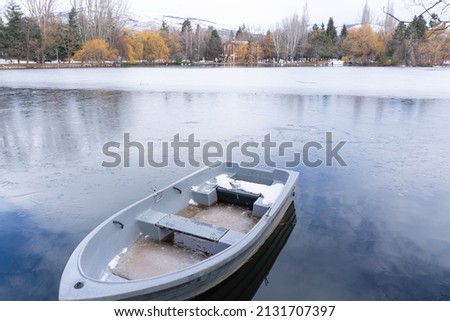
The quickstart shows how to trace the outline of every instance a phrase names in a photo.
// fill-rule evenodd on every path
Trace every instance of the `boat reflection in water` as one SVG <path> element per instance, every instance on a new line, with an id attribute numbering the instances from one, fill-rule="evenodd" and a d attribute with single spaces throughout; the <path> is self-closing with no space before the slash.
<path id="1" fill-rule="evenodd" d="M 273 233 L 267 240 L 256 254 L 238 271 L 220 284 L 204 293 L 192 299 L 200 301 L 206 300 L 217 301 L 243 301 L 252 299 L 266 278 L 274 264 L 278 256 L 287 242 L 296 224 L 297 220 L 294 203 L 293 201 L 283 216 L 282 220 Z"/>

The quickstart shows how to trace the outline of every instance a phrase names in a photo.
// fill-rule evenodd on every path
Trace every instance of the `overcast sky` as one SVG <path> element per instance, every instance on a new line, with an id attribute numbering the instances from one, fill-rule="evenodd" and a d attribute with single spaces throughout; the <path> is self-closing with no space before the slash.
<path id="1" fill-rule="evenodd" d="M 239 0 L 214 1 L 186 0 L 123 0 L 128 2 L 129 9 L 136 15 L 172 15 L 182 17 L 190 17 L 208 20 L 231 27 L 236 28 L 244 23 L 251 27 L 270 28 L 287 16 L 291 15 L 295 12 L 301 15 L 306 2 L 308 3 L 310 25 L 325 23 L 333 16 L 336 26 L 360 22 L 363 8 L 366 0 Z M 414 12 L 410 6 L 413 0 L 391 0 L 394 5 L 395 13 L 405 20 L 410 20 Z M 367 0 L 371 9 L 374 19 L 374 23 L 384 19 L 383 8 L 387 6 L 388 0 Z M 70 0 L 58 0 L 58 7 L 62 10 L 70 9 Z M 0 0 L 2 7 L 6 4 L 8 0 Z M 17 3 L 23 3 L 24 0 L 16 0 Z"/>
<path id="2" fill-rule="evenodd" d="M 302 14 L 306 0 L 238 0 L 216 1 L 182 0 L 128 0 L 130 8 L 136 12 L 143 13 L 173 15 L 183 17 L 192 17 L 206 19 L 232 27 L 241 25 L 244 23 L 251 26 L 269 27 L 280 21 L 284 17 L 288 16 L 295 12 Z M 337 25 L 356 23 L 360 22 L 363 8 L 366 0 L 308 0 L 310 23 L 327 23 L 329 17 L 333 17 Z M 375 20 L 384 19 L 383 9 L 387 4 L 389 0 L 367 0 L 373 13 Z M 408 20 L 410 16 L 405 9 L 412 0 L 391 0 L 394 5 L 395 12 Z"/>

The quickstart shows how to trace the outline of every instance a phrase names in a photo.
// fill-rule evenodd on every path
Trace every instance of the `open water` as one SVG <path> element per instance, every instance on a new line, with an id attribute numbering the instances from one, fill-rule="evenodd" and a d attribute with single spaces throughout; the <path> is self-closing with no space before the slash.
<path id="1" fill-rule="evenodd" d="M 0 300 L 56 300 L 60 277 L 71 252 L 87 233 L 113 213 L 195 170 L 197 163 L 204 164 L 203 146 L 210 143 L 226 147 L 255 142 L 259 146 L 247 149 L 254 154 L 243 154 L 238 146 L 229 154 L 235 162 L 250 161 L 258 155 L 260 167 L 287 166 L 301 173 L 295 204 L 298 223 L 264 283 L 256 294 L 258 300 L 450 300 L 450 89 L 450 69 L 430 68 L 161 68 L 26 70 L 0 71 Z M 164 159 L 162 145 L 176 140 L 185 141 L 192 135 L 201 147 L 195 149 L 190 158 L 188 150 L 181 150 L 179 157 L 186 167 L 177 166 L 172 149 Z M 144 166 L 140 168 L 138 148 L 132 148 L 128 156 L 124 148 L 126 133 L 131 141 L 141 143 L 148 153 L 148 143 L 153 143 L 152 157 L 156 160 L 167 160 L 168 166 L 161 167 L 149 166 L 147 154 L 143 156 Z M 101 164 L 115 159 L 104 154 L 103 147 L 109 142 L 121 143 L 115 150 L 122 160 L 118 167 L 106 167 Z M 345 142 L 338 154 L 347 166 L 343 166 L 334 157 L 326 167 L 327 143 L 330 150 L 341 142 Z M 314 166 L 304 161 L 303 148 L 312 142 L 307 161 L 324 161 Z M 276 147 L 265 152 L 262 143 L 269 134 Z M 303 157 L 295 164 L 285 164 L 297 154 Z M 291 146 L 280 153 L 279 145 Z"/>

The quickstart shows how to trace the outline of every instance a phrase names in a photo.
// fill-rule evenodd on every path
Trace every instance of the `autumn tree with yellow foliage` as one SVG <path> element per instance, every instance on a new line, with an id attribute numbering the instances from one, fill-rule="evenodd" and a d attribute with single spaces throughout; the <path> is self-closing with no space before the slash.
<path id="1" fill-rule="evenodd" d="M 242 43 L 237 46 L 235 51 L 236 61 L 238 63 L 243 64 L 248 62 L 249 58 L 249 44 L 247 43 Z"/>
<path id="2" fill-rule="evenodd" d="M 385 55 L 387 48 L 381 36 L 372 30 L 371 25 L 365 24 L 358 28 L 353 28 L 349 30 L 347 35 L 342 44 L 342 48 L 346 55 L 350 57 L 350 61 L 357 63 L 365 64 L 376 61 L 379 58 Z"/>
<path id="3" fill-rule="evenodd" d="M 420 42 L 415 48 L 416 64 L 423 66 L 434 66 L 442 64 L 443 61 L 450 61 L 450 33 L 443 29 L 435 32 L 429 31 L 426 32 L 426 36 L 424 41 Z"/>
<path id="4" fill-rule="evenodd" d="M 120 56 L 131 64 L 135 64 L 137 60 L 141 59 L 142 46 L 138 40 L 138 32 L 129 29 L 125 29 L 122 34 L 119 41 L 118 48 Z"/>
<path id="5" fill-rule="evenodd" d="M 142 60 L 145 60 L 152 63 L 157 62 L 163 62 L 169 60 L 169 49 L 161 36 L 156 31 L 150 30 L 150 31 L 139 32 L 137 39 L 138 43 L 138 46 L 142 51 L 138 53 Z"/>
<path id="6" fill-rule="evenodd" d="M 163 21 L 163 26 L 160 31 L 159 33 L 162 38 L 169 49 L 169 59 L 174 61 L 180 58 L 183 54 L 183 52 L 181 44 L 181 38 L 179 32 L 178 32 L 173 28 L 169 28 Z"/>
<path id="7" fill-rule="evenodd" d="M 74 56 L 74 60 L 77 60 L 83 63 L 94 63 L 103 64 L 107 61 L 115 61 L 118 56 L 118 51 L 115 49 L 111 49 L 109 45 L 105 40 L 101 39 L 94 39 L 88 41 L 84 44 L 83 48 L 77 51 Z"/>
<path id="8" fill-rule="evenodd" d="M 251 41 L 253 42 L 239 44 L 236 49 L 236 61 L 237 63 L 246 64 L 256 64 L 260 61 L 264 54 L 263 49 L 259 41 Z"/>
<path id="9" fill-rule="evenodd" d="M 168 60 L 170 51 L 163 38 L 158 32 L 151 30 L 142 32 L 125 29 L 121 36 L 121 39 L 119 51 L 122 58 L 132 64 L 134 64 L 139 61 L 146 61 L 151 63 L 160 62 L 164 62 Z"/>

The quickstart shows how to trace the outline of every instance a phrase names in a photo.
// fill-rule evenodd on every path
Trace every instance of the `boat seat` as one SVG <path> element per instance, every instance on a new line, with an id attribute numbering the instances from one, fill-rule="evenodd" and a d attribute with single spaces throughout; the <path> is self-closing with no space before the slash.
<path id="1" fill-rule="evenodd" d="M 260 218 L 265 215 L 270 208 L 270 205 L 264 203 L 264 198 L 262 197 L 260 197 L 253 203 L 252 214 L 255 218 L 256 217 Z"/>
<path id="2" fill-rule="evenodd" d="M 173 231 L 162 229 L 156 226 L 156 223 L 164 217 L 169 213 L 160 212 L 152 209 L 151 208 L 137 217 L 138 224 L 140 229 L 143 234 L 147 235 L 151 238 L 159 241 L 164 239 L 171 235 Z"/>
<path id="3" fill-rule="evenodd" d="M 225 249 L 240 240 L 245 234 L 240 232 L 198 221 L 186 218 L 176 215 L 168 214 L 158 221 L 155 225 L 165 231 L 169 231 L 178 232 L 183 244 L 188 247 L 207 253 L 215 254 Z M 184 237 L 181 236 L 188 236 L 188 238 Z M 194 238 L 189 239 L 189 236 Z"/>
<path id="4" fill-rule="evenodd" d="M 177 215 L 160 212 L 151 209 L 137 217 L 138 224 L 142 233 L 155 240 L 160 241 L 169 237 L 172 237 L 175 232 L 178 233 L 178 238 L 181 238 L 184 245 L 196 249 L 212 254 L 217 253 L 225 249 L 240 240 L 245 234 L 243 233 L 190 219 Z"/>
<path id="5" fill-rule="evenodd" d="M 149 210 L 137 217 L 138 224 L 142 232 L 152 238 L 159 241 L 164 239 L 176 232 L 202 239 L 210 242 L 219 243 L 223 249 L 234 243 L 246 234 L 220 227 L 211 224 L 205 223 L 190 219 L 177 215 L 160 212 L 153 210 Z"/>
<path id="6" fill-rule="evenodd" d="M 219 186 L 216 188 L 218 201 L 223 203 L 227 203 L 246 207 L 253 208 L 253 205 L 261 195 L 248 192 L 238 189 L 226 189 Z"/>
<path id="7" fill-rule="evenodd" d="M 201 222 L 194 220 L 189 219 L 181 216 L 170 214 L 168 214 L 165 216 L 155 224 L 157 227 L 169 230 L 174 232 L 178 232 L 196 237 L 207 240 L 217 242 L 230 230 L 225 228 L 216 226 L 206 223 Z"/>
<path id="8" fill-rule="evenodd" d="M 215 184 L 208 183 L 204 183 L 199 186 L 196 186 L 196 188 L 192 190 L 192 197 L 193 201 L 201 205 L 208 206 L 210 206 L 216 203 L 218 199 L 217 200 L 217 195 L 216 188 Z"/>

